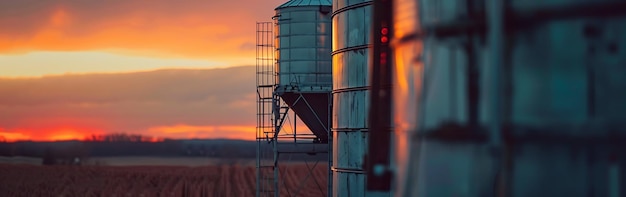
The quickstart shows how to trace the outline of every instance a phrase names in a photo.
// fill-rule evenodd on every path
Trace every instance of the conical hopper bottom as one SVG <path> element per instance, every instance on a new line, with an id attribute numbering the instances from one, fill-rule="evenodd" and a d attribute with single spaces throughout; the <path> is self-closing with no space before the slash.
<path id="1" fill-rule="evenodd" d="M 321 143 L 328 143 L 328 138 L 326 128 L 329 128 L 329 113 L 330 93 L 303 93 L 283 92 L 281 97 L 309 129 L 319 138 Z"/>

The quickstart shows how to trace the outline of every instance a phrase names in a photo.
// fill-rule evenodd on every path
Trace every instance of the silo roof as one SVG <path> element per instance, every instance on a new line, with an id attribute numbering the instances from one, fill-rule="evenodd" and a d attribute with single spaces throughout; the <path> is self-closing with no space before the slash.
<path id="1" fill-rule="evenodd" d="M 311 6 L 331 6 L 332 4 L 331 0 L 291 0 L 277 7 L 276 9 L 279 9 L 288 7 L 292 7 Z"/>

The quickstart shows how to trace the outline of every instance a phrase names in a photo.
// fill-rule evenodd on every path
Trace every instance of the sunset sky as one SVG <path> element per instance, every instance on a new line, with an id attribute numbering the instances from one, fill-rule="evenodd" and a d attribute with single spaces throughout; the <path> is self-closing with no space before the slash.
<path id="1" fill-rule="evenodd" d="M 255 21 L 269 21 L 274 13 L 273 9 L 286 0 L 272 0 L 268 1 L 250 0 L 233 1 L 223 0 L 154 0 L 148 1 L 110 0 L 104 1 L 86 0 L 64 1 L 18 0 L 0 0 L 0 137 L 9 140 L 48 140 L 81 139 L 87 135 L 120 132 L 170 138 L 221 138 L 254 139 L 255 113 L 254 69 L 255 57 Z"/>

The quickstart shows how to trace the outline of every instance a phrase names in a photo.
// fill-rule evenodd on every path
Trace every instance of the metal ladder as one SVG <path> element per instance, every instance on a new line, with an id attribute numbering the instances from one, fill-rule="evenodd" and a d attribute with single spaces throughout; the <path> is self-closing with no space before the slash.
<path id="1" fill-rule="evenodd" d="M 278 186 L 277 145 L 276 121 L 275 112 L 276 104 L 280 102 L 279 98 L 273 93 L 276 86 L 276 78 L 277 74 L 274 68 L 276 62 L 274 58 L 275 49 L 273 45 L 274 41 L 273 29 L 275 25 L 271 22 L 257 22 L 256 31 L 256 75 L 257 107 L 257 117 L 256 138 L 257 146 L 256 175 L 256 197 L 272 196 L 277 197 L 280 195 Z"/>

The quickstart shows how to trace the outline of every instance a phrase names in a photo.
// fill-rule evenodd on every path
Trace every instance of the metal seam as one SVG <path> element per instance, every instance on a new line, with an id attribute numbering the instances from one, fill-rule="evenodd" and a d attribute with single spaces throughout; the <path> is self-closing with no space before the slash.
<path id="1" fill-rule="evenodd" d="M 350 51 L 363 49 L 367 49 L 372 47 L 374 45 L 370 44 L 362 44 L 364 45 L 360 45 L 348 47 L 336 50 L 331 53 L 332 57 L 333 56 L 339 53 Z"/>
<path id="2" fill-rule="evenodd" d="M 330 169 L 334 172 L 342 172 L 353 173 L 364 174 L 366 173 L 365 170 L 357 168 L 345 168 L 337 167 L 333 167 Z"/>
<path id="3" fill-rule="evenodd" d="M 373 1 L 366 1 L 368 2 L 364 2 L 343 7 L 332 12 L 331 18 L 333 18 L 338 14 L 346 11 L 352 9 L 366 6 L 374 4 L 373 3 Z"/>
<path id="4" fill-rule="evenodd" d="M 368 90 L 372 87 L 368 86 L 360 86 L 358 87 L 343 88 L 335 89 L 331 92 L 334 94 L 337 93 L 350 92 L 357 91 Z"/>
<path id="5" fill-rule="evenodd" d="M 369 130 L 369 128 L 331 128 L 331 131 L 336 132 L 368 132 Z"/>

